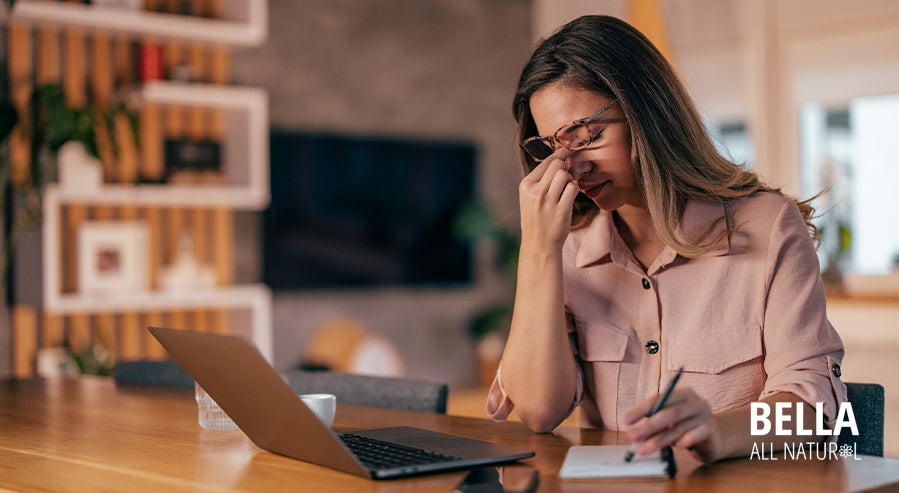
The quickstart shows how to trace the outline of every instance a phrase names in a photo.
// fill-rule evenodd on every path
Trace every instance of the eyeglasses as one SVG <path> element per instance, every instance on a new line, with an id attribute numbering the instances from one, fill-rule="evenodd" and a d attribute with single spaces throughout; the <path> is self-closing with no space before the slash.
<path id="1" fill-rule="evenodd" d="M 614 100 L 592 116 L 577 120 L 561 127 L 551 136 L 544 137 L 538 136 L 531 137 L 521 142 L 521 148 L 536 161 L 539 162 L 549 157 L 556 149 L 560 145 L 570 150 L 575 151 L 585 148 L 593 142 L 601 133 L 601 129 L 597 128 L 598 124 L 607 122 L 595 122 L 593 121 L 618 101 Z"/>

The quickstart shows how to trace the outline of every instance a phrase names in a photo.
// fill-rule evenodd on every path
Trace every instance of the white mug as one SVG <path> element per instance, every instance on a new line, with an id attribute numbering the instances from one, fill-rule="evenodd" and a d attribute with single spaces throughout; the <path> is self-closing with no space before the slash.
<path id="1" fill-rule="evenodd" d="M 336 397 L 334 394 L 320 393 L 314 394 L 299 394 L 301 399 L 326 426 L 330 427 L 334 418 L 336 410 Z"/>

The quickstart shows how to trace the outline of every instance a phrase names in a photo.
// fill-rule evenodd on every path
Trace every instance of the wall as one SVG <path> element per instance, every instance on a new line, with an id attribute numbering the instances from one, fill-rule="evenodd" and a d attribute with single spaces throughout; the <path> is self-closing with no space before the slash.
<path id="1" fill-rule="evenodd" d="M 269 92 L 271 127 L 368 135 L 458 139 L 474 141 L 480 153 L 479 189 L 482 198 L 509 227 L 517 228 L 517 185 L 519 178 L 515 151 L 511 99 L 520 70 L 531 49 L 530 19 L 531 3 L 523 0 L 269 0 L 269 41 L 261 48 L 237 51 L 232 56 L 234 83 L 263 87 Z M 469 288 L 416 290 L 388 289 L 324 292 L 277 293 L 274 299 L 275 366 L 282 369 L 297 364 L 305 341 L 317 325 L 336 315 L 351 314 L 401 347 L 408 374 L 464 386 L 475 380 L 474 346 L 465 333 L 468 318 L 479 306 L 509 295 L 509 287 L 489 268 L 489 252 L 479 249 L 477 283 Z M 244 278 L 258 277 L 258 220 L 243 215 L 238 222 L 243 239 L 238 249 L 238 275 Z"/>
<path id="2" fill-rule="evenodd" d="M 747 28 L 740 17 L 740 0 L 656 0 L 666 21 L 668 40 L 672 50 L 673 63 L 702 110 L 724 120 L 744 117 L 743 106 L 744 78 L 742 61 L 738 54 Z M 562 24 L 582 15 L 591 14 L 609 15 L 626 19 L 628 11 L 628 0 L 534 0 L 533 26 L 536 39 L 549 35 Z"/>

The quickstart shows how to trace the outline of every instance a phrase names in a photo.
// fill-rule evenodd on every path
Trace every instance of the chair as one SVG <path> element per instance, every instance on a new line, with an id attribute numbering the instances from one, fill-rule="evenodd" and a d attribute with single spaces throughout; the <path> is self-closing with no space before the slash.
<path id="1" fill-rule="evenodd" d="M 361 375 L 326 371 L 290 370 L 285 375 L 289 384 L 296 393 L 331 393 L 337 396 L 338 403 L 438 413 L 446 414 L 448 390 L 447 384 L 404 378 Z"/>
<path id="2" fill-rule="evenodd" d="M 884 387 L 878 384 L 846 383 L 847 389 L 847 401 L 851 403 L 859 433 L 858 437 L 853 435 L 850 429 L 846 428 L 842 429 L 837 441 L 838 446 L 857 444 L 857 454 L 877 456 L 883 457 L 884 435 L 884 419 L 885 402 Z"/>
<path id="3" fill-rule="evenodd" d="M 291 370 L 284 375 L 292 389 L 297 393 L 331 393 L 336 395 L 339 403 L 439 413 L 446 414 L 448 390 L 447 384 L 403 378 L 372 376 L 322 371 Z M 177 362 L 170 360 L 160 361 L 141 360 L 119 362 L 115 369 L 115 384 L 136 385 L 145 385 L 178 388 L 194 388 L 194 380 Z"/>
<path id="4" fill-rule="evenodd" d="M 134 361 L 121 361 L 116 364 L 114 378 L 116 384 L 143 385 L 178 388 L 194 388 L 194 379 L 178 363 L 172 360 L 157 361 L 153 360 L 136 360 Z"/>

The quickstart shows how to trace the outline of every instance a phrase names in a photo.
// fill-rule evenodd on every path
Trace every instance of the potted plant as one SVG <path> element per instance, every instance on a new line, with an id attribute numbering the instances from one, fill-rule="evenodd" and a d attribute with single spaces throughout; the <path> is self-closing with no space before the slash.
<path id="1" fill-rule="evenodd" d="M 105 152 L 112 159 L 116 151 L 111 139 L 114 117 L 123 112 L 131 123 L 131 137 L 137 141 L 136 117 L 121 102 L 104 109 L 94 107 L 74 108 L 67 105 L 62 87 L 56 84 L 47 84 L 34 88 L 30 99 L 27 115 L 21 115 L 9 100 L 0 101 L 0 191 L 0 210 L 4 219 L 2 279 L 7 280 L 17 238 L 20 231 L 39 226 L 41 221 L 41 193 L 47 183 L 55 181 L 58 170 L 56 156 L 65 143 L 79 142 L 88 155 L 97 158 Z M 30 159 L 27 176 L 14 177 L 9 155 L 11 137 L 17 128 L 24 134 L 30 150 Z M 93 373 L 104 373 L 106 365 L 94 356 L 98 348 L 89 348 L 87 355 L 75 355 L 81 370 L 94 369 Z"/>
<path id="2" fill-rule="evenodd" d="M 80 142 L 91 156 L 97 157 L 100 153 L 97 136 L 100 124 L 108 126 L 103 131 L 108 135 L 111 117 L 117 112 L 125 110 L 123 105 L 117 105 L 105 112 L 92 108 L 73 108 L 67 105 L 62 88 L 56 84 L 47 84 L 35 88 L 29 101 L 28 118 L 23 118 L 9 101 L 0 102 L 0 148 L 2 152 L 0 159 L 0 185 L 5 191 L 5 200 L 0 201 L 0 208 L 7 217 L 3 267 L 4 279 L 11 259 L 17 233 L 23 228 L 35 227 L 40 224 L 40 199 L 43 186 L 55 179 L 56 171 L 54 158 L 62 146 L 68 142 Z M 28 141 L 30 149 L 27 178 L 14 183 L 9 155 L 10 136 L 18 126 Z M 14 196 L 21 198 L 15 202 L 22 204 L 21 210 L 15 211 L 14 217 L 6 210 Z"/>
<path id="3" fill-rule="evenodd" d="M 518 235 L 500 226 L 482 203 L 472 203 L 462 210 L 458 218 L 456 226 L 459 236 L 470 240 L 487 242 L 492 249 L 494 268 L 510 283 L 510 291 L 499 301 L 487 304 L 473 314 L 469 321 L 468 333 L 476 343 L 480 369 L 480 383 L 483 387 L 491 383 L 498 368 L 510 324 L 514 302 L 514 294 L 517 277 L 517 269 L 520 245 L 520 239 Z"/>

